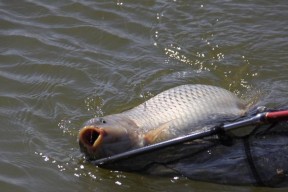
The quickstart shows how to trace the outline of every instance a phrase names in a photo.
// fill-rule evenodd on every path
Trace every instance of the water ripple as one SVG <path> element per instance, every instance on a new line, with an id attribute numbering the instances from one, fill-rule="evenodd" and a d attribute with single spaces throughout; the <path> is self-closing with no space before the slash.
<path id="1" fill-rule="evenodd" d="M 120 112 L 135 106 L 162 91 L 173 86 L 189 83 L 213 84 L 229 89 L 242 97 L 246 93 L 250 94 L 254 90 L 262 92 L 260 104 L 279 107 L 287 104 L 287 33 L 287 3 L 276 4 L 270 1 L 257 2 L 253 1 L 194 1 L 193 3 L 179 0 L 171 1 L 111 1 L 69 0 L 65 1 L 3 0 L 0 4 L 0 64 L 0 121 L 2 126 L 0 134 L 1 154 L 0 166 L 2 171 L 0 175 L 1 190 L 20 191 L 36 191 L 40 189 L 66 191 L 71 190 L 124 191 L 147 190 L 147 185 L 150 191 L 176 190 L 216 190 L 225 190 L 225 187 L 190 182 L 184 178 L 152 178 L 141 175 L 104 170 L 95 167 L 84 160 L 78 148 L 77 137 L 78 131 L 84 121 L 91 117 Z M 231 191 L 256 190 L 253 188 L 238 188 L 230 187 Z"/>

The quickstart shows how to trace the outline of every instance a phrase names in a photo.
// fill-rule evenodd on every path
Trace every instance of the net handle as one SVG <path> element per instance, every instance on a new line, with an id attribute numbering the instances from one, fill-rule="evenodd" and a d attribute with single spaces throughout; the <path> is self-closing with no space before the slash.
<path id="1" fill-rule="evenodd" d="M 283 121 L 287 121 L 288 119 L 288 110 L 283 110 L 283 111 L 267 112 L 265 116 L 265 119 L 269 122 Z"/>

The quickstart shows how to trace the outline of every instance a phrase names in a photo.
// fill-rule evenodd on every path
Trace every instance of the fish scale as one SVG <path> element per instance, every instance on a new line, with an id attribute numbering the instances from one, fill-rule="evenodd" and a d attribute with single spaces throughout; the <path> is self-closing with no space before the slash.
<path id="1" fill-rule="evenodd" d="M 169 128 L 175 129 L 174 132 L 181 132 L 185 133 L 194 131 L 193 126 L 205 126 L 205 122 L 211 122 L 211 117 L 213 117 L 216 122 L 221 119 L 217 119 L 217 115 L 222 118 L 234 118 L 243 114 L 245 110 L 245 106 L 243 102 L 232 93 L 224 89 L 218 87 L 206 85 L 183 85 L 165 91 L 153 97 L 144 103 L 128 111 L 121 113 L 121 115 L 125 116 L 134 121 L 144 133 L 155 129 L 164 124 L 169 124 Z"/>

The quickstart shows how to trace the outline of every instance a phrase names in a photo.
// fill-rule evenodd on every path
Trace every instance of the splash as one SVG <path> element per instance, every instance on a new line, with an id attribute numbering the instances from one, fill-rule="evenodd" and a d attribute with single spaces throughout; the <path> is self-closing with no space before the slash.
<path id="1" fill-rule="evenodd" d="M 88 112 L 92 112 L 95 117 L 103 116 L 104 114 L 102 110 L 103 104 L 103 99 L 99 96 L 94 96 L 90 97 L 87 97 L 84 102 Z"/>
<path id="2" fill-rule="evenodd" d="M 123 6 L 123 2 L 119 0 L 117 0 L 117 1 L 116 5 L 119 6 Z"/>
<path id="3" fill-rule="evenodd" d="M 77 134 L 76 128 L 72 125 L 72 121 L 68 119 L 62 119 L 58 124 L 58 128 L 59 126 L 60 130 L 62 130 L 64 134 L 67 134 L 71 136 L 76 136 Z"/>
<path id="4" fill-rule="evenodd" d="M 98 179 L 98 178 L 95 173 L 86 170 L 86 166 L 85 162 L 79 163 L 78 160 L 79 162 L 78 158 L 71 157 L 68 159 L 62 161 L 58 161 L 56 160 L 52 157 L 50 157 L 41 152 L 36 152 L 35 150 L 34 154 L 40 157 L 44 162 L 49 164 L 53 166 L 61 172 L 65 172 L 79 178 L 80 177 L 88 177 L 94 180 Z"/>

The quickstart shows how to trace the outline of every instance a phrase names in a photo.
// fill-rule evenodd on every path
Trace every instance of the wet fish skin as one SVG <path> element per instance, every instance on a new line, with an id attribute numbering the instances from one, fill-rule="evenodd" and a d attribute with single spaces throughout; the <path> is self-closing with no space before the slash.
<path id="1" fill-rule="evenodd" d="M 79 143 L 81 152 L 85 154 L 87 159 L 93 160 L 113 155 L 118 153 L 126 149 L 134 148 L 140 144 L 136 143 L 139 139 L 137 133 L 138 132 L 130 132 L 136 128 L 137 128 L 135 124 L 130 120 L 124 117 L 120 117 L 120 116 L 116 114 L 114 115 L 109 115 L 104 117 L 98 118 L 94 118 L 89 120 L 85 123 L 83 128 L 79 131 Z M 92 136 L 95 134 L 97 136 Z"/>
<path id="2" fill-rule="evenodd" d="M 221 122 L 234 119 L 243 115 L 246 110 L 246 105 L 232 93 L 222 88 L 208 85 L 182 85 L 167 90 L 153 97 L 142 104 L 122 113 L 110 115 L 100 118 L 95 118 L 86 122 L 83 129 L 79 132 L 79 142 L 81 150 L 91 159 L 96 159 L 105 157 L 132 149 L 159 142 L 197 131 L 209 126 L 216 125 Z"/>

